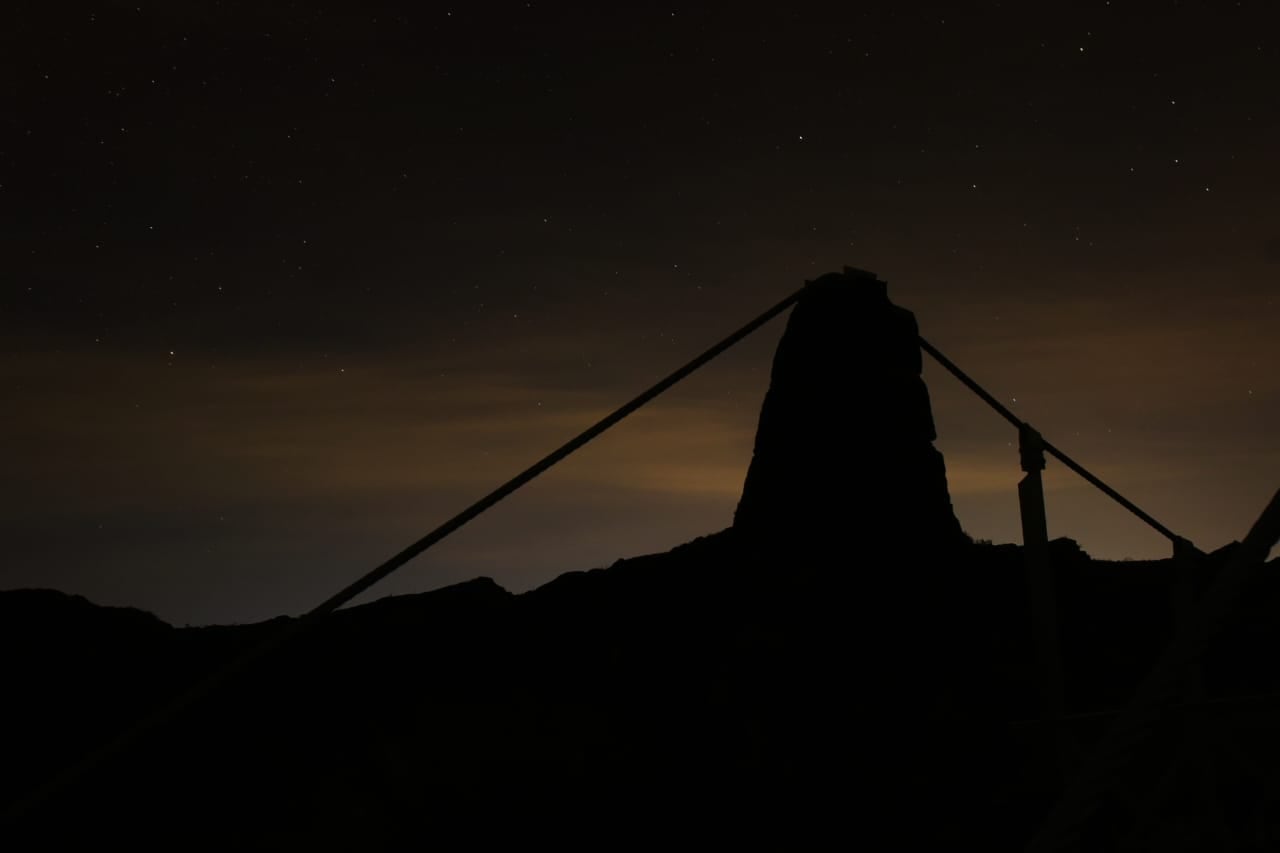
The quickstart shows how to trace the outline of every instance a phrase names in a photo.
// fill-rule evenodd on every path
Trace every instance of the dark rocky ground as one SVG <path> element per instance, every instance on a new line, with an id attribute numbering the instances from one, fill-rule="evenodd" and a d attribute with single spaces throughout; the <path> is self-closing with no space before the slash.
<path id="1" fill-rule="evenodd" d="M 501 817 L 617 815 L 639 832 L 674 828 L 689 814 L 703 830 L 749 835 L 779 820 L 796 832 L 836 833 L 852 842 L 884 833 L 910 843 L 973 843 L 1004 850 L 1025 839 L 1054 792 L 1037 726 L 1018 725 L 1037 716 L 1035 672 L 1019 550 L 1011 546 L 970 546 L 943 565 L 901 566 L 880 555 L 841 559 L 747 552 L 730 530 L 663 554 L 622 561 L 607 569 L 567 575 L 518 597 L 483 579 L 426 594 L 390 598 L 344 611 L 269 657 L 27 817 L 23 829 L 87 839 L 180 840 L 179 847 L 293 842 L 343 847 L 400 836 L 429 841 L 434 828 L 492 833 Z M 139 611 L 103 608 L 50 591 L 0 593 L 6 665 L 4 799 L 15 797 L 173 693 L 278 627 L 280 620 L 259 625 L 174 629 Z M 1092 562 L 1066 539 L 1053 548 L 1062 588 L 1069 710 L 1080 712 L 1119 705 L 1169 637 L 1167 564 Z M 1280 638 L 1268 608 L 1257 604 L 1219 638 L 1207 663 L 1210 696 L 1262 695 L 1280 699 L 1276 667 Z M 1279 747 L 1272 702 L 1218 710 L 1258 770 L 1221 768 L 1219 799 L 1240 809 L 1241 834 L 1268 820 Z M 1266 585 L 1251 601 L 1277 601 L 1273 560 Z M 1152 743 L 1172 756 L 1180 735 L 1161 732 Z M 1086 721 L 1071 730 L 1086 743 L 1101 727 Z"/>

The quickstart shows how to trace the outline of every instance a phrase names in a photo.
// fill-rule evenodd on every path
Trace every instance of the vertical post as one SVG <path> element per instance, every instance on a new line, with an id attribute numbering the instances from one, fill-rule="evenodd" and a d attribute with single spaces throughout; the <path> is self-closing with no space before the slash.
<path id="1" fill-rule="evenodd" d="M 1199 551 L 1186 539 L 1178 538 L 1173 541 L 1173 571 L 1172 598 L 1175 632 L 1182 632 L 1189 629 L 1195 610 L 1195 570 L 1198 563 Z M 1188 662 L 1186 701 L 1192 703 L 1203 699 L 1202 671 L 1200 657 L 1197 656 Z"/>
<path id="2" fill-rule="evenodd" d="M 1019 430 L 1021 467 L 1025 474 L 1018 486 L 1025 564 L 1030 602 L 1030 611 L 1038 657 L 1039 669 L 1042 719 L 1052 727 L 1052 739 L 1060 771 L 1064 771 L 1064 745 L 1058 729 L 1064 710 L 1064 694 L 1059 642 L 1055 585 L 1049 557 L 1046 513 L 1041 472 L 1046 464 L 1043 440 L 1037 431 L 1023 422 Z"/>
<path id="3" fill-rule="evenodd" d="M 1200 703 L 1204 698 L 1202 658 L 1199 648 L 1186 659 L 1183 686 L 1184 706 L 1180 721 L 1180 739 L 1171 753 L 1171 772 L 1189 759 L 1197 764 L 1200 784 L 1196 804 L 1208 811 L 1201 816 L 1211 820 L 1215 831 L 1221 832 L 1222 822 L 1216 807 L 1216 783 L 1212 752 L 1209 747 L 1205 709 Z M 1173 635 L 1175 639 L 1192 630 L 1196 614 L 1195 572 L 1199 554 L 1190 542 L 1179 537 L 1173 541 L 1171 600 L 1173 608 Z"/>

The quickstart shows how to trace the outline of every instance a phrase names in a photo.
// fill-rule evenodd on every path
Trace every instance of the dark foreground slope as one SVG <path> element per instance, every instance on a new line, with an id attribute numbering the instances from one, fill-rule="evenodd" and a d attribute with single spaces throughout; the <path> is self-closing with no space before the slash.
<path id="1" fill-rule="evenodd" d="M 1035 675 L 1018 548 L 972 546 L 945 566 L 893 566 L 903 582 L 871 589 L 858 574 L 886 569 L 871 556 L 839 562 L 745 551 L 731 530 L 664 554 L 620 562 L 607 570 L 568 574 L 533 592 L 514 597 L 486 580 L 352 608 L 255 668 L 29 814 L 20 829 L 49 841 L 171 843 L 179 847 L 287 845 L 358 846 L 402 838 L 423 843 L 460 829 L 479 838 L 541 817 L 570 832 L 576 821 L 616 816 L 619 834 L 677 829 L 688 818 L 723 835 L 755 834 L 784 821 L 791 835 L 835 832 L 852 844 L 887 832 L 904 843 L 975 843 L 1006 850 L 1025 838 L 1053 792 L 1035 725 Z M 50 593 L 4 593 L 3 624 L 5 645 L 26 668 L 10 670 L 6 694 L 4 796 L 14 796 L 169 694 L 280 625 L 171 629 L 134 611 L 108 611 Z M 1103 709 L 1120 702 L 1169 637 L 1167 564 L 1097 564 L 1062 539 L 1054 545 L 1065 596 L 1067 668 L 1072 711 Z M 1220 640 L 1210 660 L 1211 696 L 1278 693 L 1274 659 L 1280 644 L 1271 616 L 1259 608 Z M 1269 820 L 1266 777 L 1236 770 L 1218 774 L 1249 827 Z M 1256 763 L 1280 760 L 1273 732 L 1245 741 Z M 1280 601 L 1272 581 L 1257 596 Z M 1087 723 L 1074 730 L 1085 741 L 1094 734 Z"/>

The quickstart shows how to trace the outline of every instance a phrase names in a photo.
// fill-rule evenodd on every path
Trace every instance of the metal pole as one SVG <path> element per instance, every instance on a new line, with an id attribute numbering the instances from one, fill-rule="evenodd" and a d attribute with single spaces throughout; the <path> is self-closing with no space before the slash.
<path id="1" fill-rule="evenodd" d="M 1195 613 L 1195 573 L 1201 554 L 1190 542 L 1180 539 L 1173 542 L 1173 569 L 1174 575 L 1171 593 L 1174 618 L 1175 632 L 1182 632 L 1189 628 Z M 1203 699 L 1203 680 L 1200 655 L 1188 661 L 1187 684 L 1187 701 L 1194 702 Z"/>
<path id="2" fill-rule="evenodd" d="M 1056 587 L 1048 547 L 1047 521 L 1041 472 L 1046 466 L 1043 440 L 1037 431 L 1023 422 L 1019 430 L 1021 467 L 1025 474 L 1018 486 L 1026 574 L 1033 634 L 1038 656 L 1042 717 L 1053 726 L 1051 731 L 1059 771 L 1065 771 L 1065 743 L 1056 723 L 1063 717 L 1065 702 L 1057 614 Z"/>

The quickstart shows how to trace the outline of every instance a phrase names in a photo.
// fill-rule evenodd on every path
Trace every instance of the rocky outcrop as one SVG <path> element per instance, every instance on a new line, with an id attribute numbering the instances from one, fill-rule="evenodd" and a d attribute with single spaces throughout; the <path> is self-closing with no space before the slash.
<path id="1" fill-rule="evenodd" d="M 886 284 L 870 273 L 848 268 L 812 281 L 794 309 L 775 355 L 770 385 L 761 412 L 753 456 L 735 518 L 735 529 L 752 538 L 779 541 L 820 541 L 833 536 L 873 548 L 879 542 L 899 550 L 907 543 L 946 547 L 966 540 L 950 503 L 943 457 L 932 444 L 936 436 L 928 392 L 921 376 L 922 363 L 915 315 L 889 301 Z"/>

